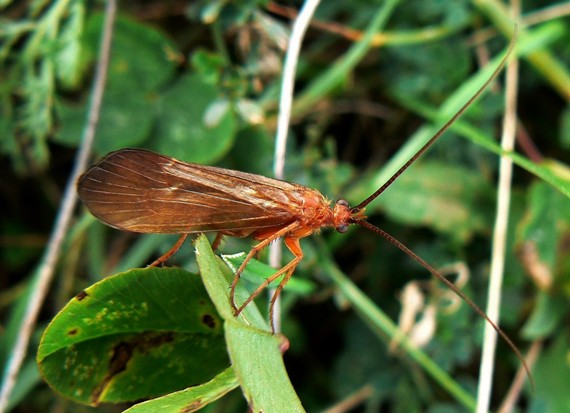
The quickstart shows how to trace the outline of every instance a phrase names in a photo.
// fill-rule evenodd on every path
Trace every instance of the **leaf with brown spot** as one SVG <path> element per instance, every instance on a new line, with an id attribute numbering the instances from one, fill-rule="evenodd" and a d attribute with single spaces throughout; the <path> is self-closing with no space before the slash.
<path id="1" fill-rule="evenodd" d="M 229 365 L 223 336 L 222 323 L 198 276 L 177 268 L 149 268 L 128 271 L 105 279 L 89 288 L 79 297 L 75 297 L 54 319 L 45 331 L 37 355 L 41 373 L 50 386 L 63 395 L 82 403 L 94 405 L 104 402 L 121 402 L 156 397 L 208 381 Z M 88 296 L 89 300 L 81 299 Z"/>

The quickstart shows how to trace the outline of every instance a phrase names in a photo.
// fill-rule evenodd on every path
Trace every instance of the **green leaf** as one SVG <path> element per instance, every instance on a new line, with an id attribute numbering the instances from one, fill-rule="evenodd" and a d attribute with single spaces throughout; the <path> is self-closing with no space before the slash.
<path id="1" fill-rule="evenodd" d="M 289 348 L 285 338 L 281 336 L 285 341 L 279 339 L 279 337 L 269 333 L 233 320 L 227 320 L 225 324 L 226 338 L 231 360 L 244 394 L 253 411 L 291 413 L 304 411 L 300 401 L 293 388 L 285 370 L 280 347 Z"/>
<path id="2" fill-rule="evenodd" d="M 156 96 L 161 92 L 160 88 L 173 77 L 176 66 L 176 56 L 178 52 L 173 43 L 158 31 L 125 18 L 119 18 L 116 25 L 106 87 L 94 147 L 98 153 L 105 154 L 111 151 L 130 146 L 138 146 L 150 137 L 156 118 Z M 59 143 L 71 146 L 78 144 L 86 123 L 87 100 L 81 105 L 60 103 L 58 107 L 61 127 L 54 139 Z M 85 33 L 86 64 L 91 62 L 99 48 L 100 34 L 102 27 L 102 15 L 97 15 L 89 20 Z"/>
<path id="3" fill-rule="evenodd" d="M 207 381 L 229 365 L 222 335 L 222 323 L 208 297 L 198 276 L 176 268 L 161 269 L 148 268 L 128 271 L 109 277 L 78 294 L 53 320 L 44 333 L 37 355 L 40 370 L 46 381 L 61 394 L 80 402 L 95 405 L 101 402 L 123 402 L 159 396 Z"/>
<path id="4" fill-rule="evenodd" d="M 161 153 L 179 158 L 187 161 L 207 164 L 215 161 L 221 157 L 231 148 L 235 135 L 235 121 L 233 112 L 229 110 L 221 113 L 215 124 L 209 124 L 206 115 L 211 106 L 219 99 L 217 89 L 197 75 L 186 75 L 179 79 L 160 99 L 160 111 L 155 138 L 150 143 L 151 148 Z"/>
<path id="5" fill-rule="evenodd" d="M 232 169 L 236 169 L 264 175 L 267 175 L 271 169 L 271 160 L 273 153 L 272 137 L 266 128 L 262 127 L 247 127 L 240 130 L 236 136 L 236 140 L 240 145 L 234 145 L 230 152 L 229 157 L 233 160 Z"/>
<path id="6" fill-rule="evenodd" d="M 221 269 L 218 260 L 213 253 L 206 237 L 202 235 L 196 241 L 197 258 L 204 284 L 224 321 L 224 327 L 228 349 L 234 370 L 244 394 L 250 406 L 253 411 L 276 412 L 304 412 L 302 405 L 291 384 L 284 367 L 281 351 L 282 348 L 288 348 L 288 343 L 284 337 L 269 333 L 266 328 L 266 323 L 259 319 L 259 313 L 252 302 L 236 319 L 233 315 L 232 307 L 229 300 L 229 293 L 230 281 L 233 277 L 227 268 Z M 236 297 L 238 301 L 248 294 L 241 288 L 236 288 Z"/>
<path id="7" fill-rule="evenodd" d="M 389 61 L 397 61 L 400 65 L 383 65 L 383 78 L 392 79 L 385 84 L 389 94 L 399 100 L 416 99 L 421 97 L 439 100 L 450 93 L 452 87 L 462 82 L 468 72 L 471 60 L 467 49 L 460 46 L 458 39 L 450 38 L 436 42 L 387 48 L 385 57 Z"/>
<path id="8" fill-rule="evenodd" d="M 94 148 L 98 153 L 103 154 L 126 147 L 140 145 L 149 137 L 154 123 L 155 109 L 153 103 L 139 91 L 129 90 L 125 84 L 125 89 L 117 90 L 110 88 L 105 92 L 100 118 L 97 130 L 97 138 L 94 143 Z M 77 107 L 62 104 L 58 106 L 61 123 L 61 127 L 54 140 L 59 143 L 70 146 L 78 145 L 86 123 L 87 115 L 85 106 Z"/>
<path id="9" fill-rule="evenodd" d="M 213 84 L 218 84 L 221 75 L 225 69 L 224 66 L 224 59 L 219 54 L 204 50 L 195 50 L 190 57 L 193 69 L 208 83 Z"/>
<path id="10" fill-rule="evenodd" d="M 165 396 L 138 404 L 127 410 L 123 413 L 153 413 L 157 412 L 166 413 L 177 413 L 182 412 L 189 413 L 199 410 L 208 404 L 218 399 L 237 387 L 238 383 L 232 368 L 228 368 L 208 382 L 201 385 L 169 394 Z"/>
<path id="11" fill-rule="evenodd" d="M 564 317 L 568 312 L 567 308 L 566 298 L 552 296 L 545 292 L 542 292 L 538 295 L 537 300 L 529 319 L 524 326 L 522 332 L 522 336 L 530 340 L 535 340 L 545 338 L 552 334 L 558 328 Z"/>
<path id="12" fill-rule="evenodd" d="M 202 235 L 196 239 L 195 243 L 196 249 L 196 258 L 200 269 L 203 282 L 208 293 L 218 312 L 224 320 L 234 320 L 234 310 L 230 298 L 230 284 L 234 279 L 233 271 L 226 266 L 220 259 L 213 254 L 208 239 Z M 246 323 L 255 325 L 258 329 L 269 330 L 267 323 L 255 305 L 249 305 L 242 312 L 239 317 Z M 236 302 L 244 302 L 250 294 L 238 283 L 236 290 Z"/>
<path id="13" fill-rule="evenodd" d="M 83 2 L 72 2 L 69 8 L 69 18 L 64 22 L 59 40 L 59 49 L 55 57 L 56 68 L 56 75 L 59 81 L 67 88 L 73 88 L 78 86 L 81 79 L 82 72 L 81 55 L 81 37 L 83 33 L 85 21 L 85 6 Z"/>
<path id="14" fill-rule="evenodd" d="M 41 168 L 45 167 L 49 160 L 49 153 L 45 139 L 46 135 L 52 132 L 54 119 L 52 115 L 53 107 L 53 99 L 55 83 L 54 80 L 54 68 L 50 61 L 43 60 L 38 64 L 38 68 L 31 69 L 24 72 L 25 76 L 22 86 L 22 94 L 23 104 L 21 107 L 21 117 L 19 126 L 24 134 L 29 136 L 33 144 L 31 148 L 31 157 L 34 164 Z"/>
<path id="15" fill-rule="evenodd" d="M 469 239 L 474 233 L 486 230 L 491 222 L 492 210 L 488 210 L 489 200 L 492 196 L 492 189 L 480 175 L 465 168 L 438 162 L 423 162 L 416 164 L 408 170 L 388 189 L 384 192 L 375 205 L 380 207 L 393 219 L 405 224 L 424 225 L 453 236 L 462 241 Z"/>
<path id="16" fill-rule="evenodd" d="M 276 272 L 276 270 L 270 266 L 255 259 L 252 259 L 246 267 L 242 275 L 242 279 L 249 281 L 257 286 L 262 284 L 267 278 Z M 298 294 L 308 295 L 313 292 L 315 288 L 315 284 L 311 281 L 307 279 L 292 277 L 287 283 L 284 289 L 290 292 L 294 292 Z M 222 258 L 230 267 L 235 272 L 243 262 L 246 256 L 245 252 L 236 254 L 228 255 L 222 255 Z M 280 276 L 269 285 L 269 288 L 276 288 L 284 277 Z"/>
<path id="17" fill-rule="evenodd" d="M 529 191 L 528 210 L 520 231 L 519 241 L 524 243 L 531 242 L 535 247 L 541 262 L 545 263 L 552 271 L 557 263 L 557 253 L 562 234 L 569 229 L 570 215 L 570 199 L 561 194 L 548 185 L 542 182 L 535 182 L 531 187 Z"/>
<path id="18" fill-rule="evenodd" d="M 553 412 L 567 412 L 569 404 L 568 391 L 570 387 L 570 362 L 568 356 L 568 349 L 570 345 L 565 331 L 561 331 L 554 341 L 546 348 L 541 353 L 541 355 L 533 369 L 533 375 L 535 380 L 536 386 L 528 411 L 530 413 Z"/>
<path id="19" fill-rule="evenodd" d="M 181 55 L 175 44 L 161 32 L 147 25 L 144 25 L 126 17 L 119 17 L 115 24 L 113 38 L 111 58 L 109 69 L 107 87 L 116 90 L 123 89 L 133 91 L 140 91 L 144 93 L 154 92 L 172 79 Z M 92 17 L 88 22 L 86 30 L 86 44 L 91 54 L 90 58 L 94 59 L 99 49 L 100 37 L 103 25 L 103 16 L 99 14 Z"/>

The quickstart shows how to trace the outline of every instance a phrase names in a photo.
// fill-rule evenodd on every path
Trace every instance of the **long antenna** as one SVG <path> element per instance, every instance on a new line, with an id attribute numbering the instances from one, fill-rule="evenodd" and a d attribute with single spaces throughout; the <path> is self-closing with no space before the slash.
<path id="1" fill-rule="evenodd" d="M 492 326 L 492 327 L 510 347 L 522 364 L 528 377 L 532 388 L 534 388 L 534 381 L 529 368 L 521 352 L 507 335 L 495 322 L 491 320 L 483 310 L 478 306 L 462 291 L 438 271 L 401 242 L 383 230 L 373 225 L 368 222 L 358 218 L 352 218 L 351 222 L 359 225 L 383 237 L 410 257 L 422 266 L 449 288 L 458 296 L 462 299 L 477 313 Z"/>
<path id="2" fill-rule="evenodd" d="M 488 86 L 498 75 L 504 67 L 515 46 L 518 35 L 518 25 L 515 24 L 513 36 L 505 55 L 493 73 L 483 84 L 467 101 L 433 136 L 428 142 L 424 144 L 420 150 L 413 156 L 376 191 L 358 205 L 351 208 L 351 212 L 354 213 L 364 208 L 382 193 L 407 169 L 456 121 L 474 101 L 478 99 Z"/>
<path id="3" fill-rule="evenodd" d="M 410 257 L 426 269 L 462 299 L 479 315 L 490 324 L 493 328 L 509 346 L 521 362 L 528 376 L 532 387 L 534 388 L 534 382 L 529 368 L 520 351 L 506 334 L 495 322 L 490 319 L 484 311 L 480 308 L 466 295 L 450 281 L 428 263 L 395 238 L 383 230 L 357 217 L 357 213 L 362 210 L 372 201 L 382 193 L 407 169 L 458 119 L 475 100 L 479 98 L 492 81 L 497 77 L 504 67 L 515 46 L 518 35 L 518 26 L 515 24 L 513 36 L 509 44 L 507 51 L 497 67 L 492 74 L 447 122 L 402 166 L 377 190 L 358 205 L 351 208 L 352 217 L 351 223 L 357 224 L 383 237 Z"/>

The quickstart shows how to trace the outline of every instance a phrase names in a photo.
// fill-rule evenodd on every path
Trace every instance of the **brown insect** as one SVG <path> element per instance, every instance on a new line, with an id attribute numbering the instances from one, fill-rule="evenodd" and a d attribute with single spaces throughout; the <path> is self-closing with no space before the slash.
<path id="1" fill-rule="evenodd" d="M 162 263 L 178 249 L 189 233 L 217 232 L 214 248 L 218 246 L 222 236 L 244 237 L 250 236 L 259 242 L 250 251 L 236 272 L 231 288 L 230 299 L 237 315 L 265 288 L 278 277 L 284 276 L 270 302 L 270 317 L 271 321 L 275 301 L 303 257 L 299 240 L 325 227 L 332 227 L 342 234 L 350 225 L 357 224 L 382 236 L 428 270 L 462 298 L 495 329 L 510 346 L 528 370 L 519 351 L 503 331 L 462 292 L 430 265 L 389 234 L 365 221 L 365 207 L 388 187 L 420 156 L 432 145 L 484 90 L 502 69 L 514 45 L 513 40 L 507 53 L 493 74 L 441 129 L 380 188 L 357 206 L 350 207 L 347 201 L 341 199 L 333 205 L 318 191 L 301 185 L 243 172 L 182 162 L 170 157 L 139 149 L 124 149 L 111 153 L 89 169 L 78 181 L 78 194 L 92 214 L 111 227 L 141 233 L 176 233 L 183 234 L 174 247 L 151 265 Z M 240 277 L 251 258 L 281 236 L 294 258 L 266 280 L 238 308 L 234 301 L 234 292 Z"/>

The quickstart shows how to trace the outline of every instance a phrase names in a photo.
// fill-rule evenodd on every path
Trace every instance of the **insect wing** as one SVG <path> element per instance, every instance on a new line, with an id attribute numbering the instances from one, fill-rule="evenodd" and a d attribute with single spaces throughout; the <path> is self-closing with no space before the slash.
<path id="1" fill-rule="evenodd" d="M 90 169 L 78 180 L 78 194 L 93 215 L 112 227 L 141 233 L 186 233 L 216 231 L 234 231 L 242 235 L 247 235 L 257 229 L 276 227 L 292 222 L 295 218 L 295 212 L 301 201 L 299 195 L 305 188 L 301 186 L 257 175 L 219 168 L 186 163 L 145 150 L 133 149 L 124 149 L 108 155 Z"/>

